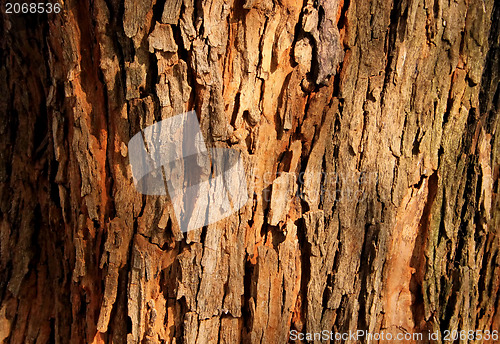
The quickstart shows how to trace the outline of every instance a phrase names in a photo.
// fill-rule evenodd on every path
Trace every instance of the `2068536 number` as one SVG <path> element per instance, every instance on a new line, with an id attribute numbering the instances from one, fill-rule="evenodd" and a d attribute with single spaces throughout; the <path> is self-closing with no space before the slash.
<path id="1" fill-rule="evenodd" d="M 451 331 L 446 329 L 443 334 L 444 334 L 443 341 L 447 341 L 468 340 L 485 340 L 487 341 L 492 340 L 495 342 L 497 342 L 499 338 L 499 334 L 498 330 L 489 331 L 488 329 L 483 331 L 479 330 L 474 331 L 470 330 L 469 331 L 463 330 L 460 331 L 456 330 Z"/>
<path id="2" fill-rule="evenodd" d="M 46 13 L 48 14 L 53 13 L 57 13 L 61 12 L 61 4 L 57 3 L 12 3 L 8 2 L 10 3 L 6 3 L 6 14 L 41 14 Z"/>

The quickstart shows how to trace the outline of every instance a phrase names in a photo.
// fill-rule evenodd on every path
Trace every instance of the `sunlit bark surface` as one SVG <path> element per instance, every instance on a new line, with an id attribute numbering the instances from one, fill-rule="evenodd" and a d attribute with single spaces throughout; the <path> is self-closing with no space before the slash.
<path id="1" fill-rule="evenodd" d="M 499 1 L 483 0 L 428 1 L 324 0 L 299 2 L 290 0 L 143 0 L 66 0 L 59 14 L 7 14 L 2 0 L 0 56 L 0 343 L 288 343 L 290 329 L 302 332 L 367 330 L 372 333 L 424 333 L 449 330 L 498 330 L 500 326 L 499 183 L 500 156 L 499 79 Z M 127 145 L 131 137 L 147 126 L 188 110 L 196 110 L 207 145 L 237 149 L 243 156 L 250 200 L 240 211 L 219 222 L 188 233 L 180 233 L 168 197 L 140 195 L 133 183 Z M 495 343 L 493 339 L 459 343 Z M 349 339 L 344 343 L 369 342 Z"/>

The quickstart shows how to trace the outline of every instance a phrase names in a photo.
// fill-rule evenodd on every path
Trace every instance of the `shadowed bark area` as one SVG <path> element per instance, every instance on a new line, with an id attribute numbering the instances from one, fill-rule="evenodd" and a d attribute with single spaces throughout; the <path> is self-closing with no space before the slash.
<path id="1" fill-rule="evenodd" d="M 500 245 L 500 213 L 499 186 L 500 164 L 499 113 L 500 47 L 500 2 L 479 0 L 433 1 L 320 0 L 316 1 L 212 0 L 101 0 L 87 1 L 67 0 L 58 14 L 7 14 L 2 0 L 0 65 L 0 343 L 287 343 L 290 330 L 305 332 L 366 330 L 372 333 L 424 333 L 423 339 L 404 343 L 443 343 L 443 338 L 429 342 L 428 331 L 499 330 Z M 243 156 L 250 200 L 238 213 L 197 230 L 181 233 L 168 196 L 142 196 L 134 186 L 127 145 L 131 137 L 153 123 L 195 109 L 208 146 L 234 148 Z M 369 343 L 368 338 L 348 339 L 343 343 Z M 458 340 L 462 343 L 496 343 L 491 340 Z"/>

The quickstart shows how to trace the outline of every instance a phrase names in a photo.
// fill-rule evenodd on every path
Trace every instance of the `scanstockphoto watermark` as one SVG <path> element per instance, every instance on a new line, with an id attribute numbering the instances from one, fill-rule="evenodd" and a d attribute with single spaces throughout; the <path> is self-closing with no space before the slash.
<path id="1" fill-rule="evenodd" d="M 292 175 L 296 185 L 295 192 L 295 196 L 305 201 L 321 203 L 326 200 L 337 202 L 343 200 L 355 200 L 358 202 L 365 200 L 371 188 L 374 189 L 378 183 L 379 173 L 372 171 L 355 171 L 344 173 L 318 171 L 316 172 L 303 172 L 298 173 L 284 172 L 273 173 L 269 171 L 262 173 L 254 172 L 254 177 L 257 185 L 259 178 L 262 178 L 262 183 L 264 187 L 262 195 L 264 201 L 269 202 L 272 196 L 272 188 L 282 188 L 287 186 L 279 185 L 285 183 L 290 183 L 290 178 L 279 178 Z"/>
<path id="2" fill-rule="evenodd" d="M 185 232 L 203 227 L 216 222 L 237 211 L 247 203 L 248 194 L 245 171 L 240 152 L 229 148 L 207 148 L 200 127 L 195 111 L 191 111 L 165 119 L 143 129 L 132 137 L 128 145 L 129 158 L 134 183 L 138 192 L 147 195 L 169 195 L 180 231 Z"/>
<path id="3" fill-rule="evenodd" d="M 292 341 L 322 341 L 339 342 L 354 341 L 358 342 L 363 340 L 368 342 L 375 341 L 412 341 L 421 342 L 424 337 L 424 333 L 398 333 L 394 334 L 390 332 L 375 332 L 373 333 L 368 331 L 362 330 L 343 332 L 337 332 L 326 330 L 319 332 L 300 332 L 296 330 L 291 330 L 289 333 L 289 339 Z"/>

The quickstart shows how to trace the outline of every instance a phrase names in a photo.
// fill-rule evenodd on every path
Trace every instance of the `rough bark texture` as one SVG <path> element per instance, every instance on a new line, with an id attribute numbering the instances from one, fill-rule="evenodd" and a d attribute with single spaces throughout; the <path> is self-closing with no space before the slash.
<path id="1" fill-rule="evenodd" d="M 255 0 L 143 0 L 67 0 L 58 15 L 1 15 L 0 101 L 0 341 L 12 343 L 287 343 L 290 330 L 319 331 L 423 332 L 441 330 L 498 330 L 500 326 L 499 177 L 500 170 L 499 65 L 499 3 L 488 0 L 394 0 L 321 0 L 308 2 Z M 134 189 L 126 144 L 133 135 L 154 122 L 194 108 L 198 114 L 205 138 L 212 146 L 231 147 L 243 152 L 251 199 L 241 211 L 213 225 L 183 235 L 175 225 L 171 206 L 166 196 L 143 196 Z"/>

